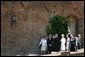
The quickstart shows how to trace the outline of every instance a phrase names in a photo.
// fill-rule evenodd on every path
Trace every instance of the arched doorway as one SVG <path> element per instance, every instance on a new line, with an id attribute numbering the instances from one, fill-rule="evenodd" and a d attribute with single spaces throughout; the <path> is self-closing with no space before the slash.
<path id="1" fill-rule="evenodd" d="M 71 15 L 70 14 L 67 18 L 69 24 L 68 25 L 69 33 L 76 35 L 76 24 L 77 20 L 75 16 Z"/>

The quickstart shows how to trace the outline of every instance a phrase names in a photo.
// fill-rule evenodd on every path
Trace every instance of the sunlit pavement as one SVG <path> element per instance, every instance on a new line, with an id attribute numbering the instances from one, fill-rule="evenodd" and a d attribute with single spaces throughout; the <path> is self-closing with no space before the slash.
<path id="1" fill-rule="evenodd" d="M 62 56 L 61 55 L 62 52 L 64 53 L 65 52 L 66 54 L 66 51 L 63 52 L 63 51 L 58 52 L 53 52 L 53 50 L 51 54 L 40 55 L 38 54 L 29 54 L 24 56 Z M 84 54 L 84 49 L 80 49 L 74 52 L 73 52 L 68 53 L 72 55 L 77 54 Z M 24 55 L 15 55 L 18 56 L 22 56 Z"/>
<path id="2" fill-rule="evenodd" d="M 61 56 L 62 51 L 58 52 L 53 52 L 50 54 L 44 55 L 40 55 L 43 56 Z M 69 53 L 71 56 L 75 54 L 84 54 L 84 49 L 80 49 L 74 52 L 71 52 Z M 65 52 L 66 54 L 66 51 Z"/>

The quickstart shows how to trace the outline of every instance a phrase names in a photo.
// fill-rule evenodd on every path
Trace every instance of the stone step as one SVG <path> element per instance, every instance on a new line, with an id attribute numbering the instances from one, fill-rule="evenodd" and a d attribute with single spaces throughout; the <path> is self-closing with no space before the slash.
<path id="1" fill-rule="evenodd" d="M 53 50 L 51 54 L 41 55 L 42 56 L 73 56 L 71 55 L 76 56 L 77 56 L 81 55 L 79 56 L 84 55 L 84 49 L 79 49 L 78 51 L 74 52 L 69 52 L 65 51 L 55 52 Z"/>
<path id="2" fill-rule="evenodd" d="M 41 56 L 38 54 L 26 54 L 28 55 L 23 55 L 26 56 Z M 22 55 L 15 55 L 18 56 L 24 56 Z"/>
<path id="3" fill-rule="evenodd" d="M 79 49 L 78 51 L 74 52 L 61 51 L 59 52 L 52 51 L 51 54 L 40 55 L 38 54 L 26 54 L 28 53 L 24 54 L 20 54 L 16 53 L 18 54 L 16 55 L 13 53 L 9 54 L 11 53 L 7 53 L 4 55 L 9 55 L 16 56 L 84 56 L 84 49 Z M 2 57 L 4 54 L 5 53 L 2 53 Z"/>

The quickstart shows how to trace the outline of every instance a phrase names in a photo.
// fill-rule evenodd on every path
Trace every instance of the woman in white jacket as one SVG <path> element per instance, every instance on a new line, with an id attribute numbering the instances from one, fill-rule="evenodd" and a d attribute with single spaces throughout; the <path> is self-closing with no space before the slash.
<path id="1" fill-rule="evenodd" d="M 65 47 L 66 39 L 64 38 L 64 34 L 61 35 L 62 37 L 60 41 L 61 41 L 61 51 L 65 51 Z"/>
<path id="2" fill-rule="evenodd" d="M 66 38 L 67 37 L 66 47 L 66 51 L 70 52 L 70 34 L 67 34 Z"/>
<path id="3" fill-rule="evenodd" d="M 41 54 L 45 54 L 47 50 L 47 40 L 48 39 L 45 38 L 41 39 L 41 40 L 39 44 L 39 47 L 41 44 Z"/>

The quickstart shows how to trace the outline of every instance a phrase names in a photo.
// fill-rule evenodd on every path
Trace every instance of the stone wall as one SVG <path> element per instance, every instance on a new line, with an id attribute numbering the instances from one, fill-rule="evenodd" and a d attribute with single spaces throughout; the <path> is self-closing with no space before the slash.
<path id="1" fill-rule="evenodd" d="M 64 2 L 60 1 L 42 1 L 44 2 L 40 1 L 1 1 L 1 53 L 21 53 L 19 52 L 24 53 L 28 52 L 33 53 L 40 51 L 38 49 L 38 44 L 41 38 L 43 38 L 44 35 L 46 35 L 46 31 L 45 30 L 46 26 L 48 23 L 49 18 L 53 16 L 58 14 L 64 16 L 66 18 L 71 15 L 72 15 L 76 16 L 78 21 L 77 28 L 77 32 L 82 34 L 83 40 L 84 38 L 84 2 L 82 1 L 62 1 Z M 13 26 L 11 26 L 11 19 L 13 15 L 16 15 L 17 17 L 16 23 L 13 23 Z"/>

